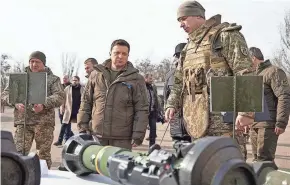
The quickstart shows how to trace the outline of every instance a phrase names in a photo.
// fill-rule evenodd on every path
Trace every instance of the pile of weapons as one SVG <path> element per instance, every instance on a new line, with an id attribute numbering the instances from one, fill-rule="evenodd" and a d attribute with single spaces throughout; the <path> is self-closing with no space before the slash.
<path id="1" fill-rule="evenodd" d="M 276 165 L 271 162 L 258 162 L 251 164 L 244 162 L 243 157 L 237 145 L 232 138 L 222 137 L 208 137 L 197 140 L 193 143 L 184 143 L 176 153 L 171 153 L 161 149 L 159 145 L 154 145 L 147 155 L 130 151 L 125 149 L 111 146 L 101 146 L 97 140 L 86 134 L 72 136 L 66 143 L 62 152 L 63 164 L 69 171 L 79 176 L 95 175 L 97 174 L 106 176 L 118 183 L 126 185 L 164 185 L 168 184 L 173 185 L 228 185 L 232 184 L 253 185 L 286 185 L 290 184 L 290 173 L 278 171 Z M 3 185 L 40 185 L 41 176 L 39 159 L 37 155 L 30 153 L 27 157 L 16 152 L 15 144 L 11 133 L 6 131 L 1 131 L 1 176 Z"/>

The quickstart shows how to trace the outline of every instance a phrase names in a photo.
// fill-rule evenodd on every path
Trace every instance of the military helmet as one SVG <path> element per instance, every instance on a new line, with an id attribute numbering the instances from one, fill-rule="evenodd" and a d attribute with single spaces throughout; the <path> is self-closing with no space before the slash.
<path id="1" fill-rule="evenodd" d="M 179 59 L 179 56 L 184 47 L 185 47 L 186 43 L 181 43 L 179 44 L 175 47 L 175 52 L 173 56 L 176 57 L 177 55 Z"/>

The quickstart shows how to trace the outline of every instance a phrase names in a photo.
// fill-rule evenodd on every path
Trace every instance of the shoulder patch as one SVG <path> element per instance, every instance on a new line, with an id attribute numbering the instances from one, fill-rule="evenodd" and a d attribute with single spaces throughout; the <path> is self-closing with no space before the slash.
<path id="1" fill-rule="evenodd" d="M 283 79 L 285 80 L 282 80 L 281 85 L 284 86 L 289 86 L 288 80 L 287 79 Z"/>
<path id="2" fill-rule="evenodd" d="M 278 76 L 278 77 L 280 80 L 279 84 L 284 87 L 285 87 L 289 86 L 289 82 L 286 74 L 282 69 L 277 67 L 277 69 L 276 73 Z"/>
<path id="3" fill-rule="evenodd" d="M 248 54 L 248 49 L 245 45 L 241 44 L 240 47 L 240 51 L 243 55 L 247 56 L 249 53 Z"/>

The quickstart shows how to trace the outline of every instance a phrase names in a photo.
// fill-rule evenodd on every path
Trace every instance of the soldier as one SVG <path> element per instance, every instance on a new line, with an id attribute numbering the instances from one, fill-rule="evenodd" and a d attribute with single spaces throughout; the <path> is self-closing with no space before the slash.
<path id="1" fill-rule="evenodd" d="M 250 128 L 250 135 L 252 150 L 254 157 L 254 161 L 274 161 L 278 138 L 280 134 L 284 133 L 287 126 L 289 120 L 290 108 L 290 89 L 286 74 L 283 70 L 271 64 L 270 60 L 265 60 L 264 62 L 264 57 L 260 49 L 255 47 L 250 47 L 249 52 L 256 70 L 257 75 L 263 76 L 264 86 L 264 97 L 266 100 L 268 108 L 270 115 L 271 121 L 261 122 L 255 122 Z"/>
<path id="2" fill-rule="evenodd" d="M 121 40 L 116 40 L 112 43 L 110 53 L 111 58 L 107 60 L 101 65 L 96 65 L 96 70 L 92 71 L 90 75 L 82 97 L 81 103 L 77 119 L 78 128 L 80 132 L 89 132 L 89 121 L 92 120 L 92 134 L 97 137 L 102 145 L 110 145 L 129 149 L 138 145 L 142 144 L 148 123 L 149 109 L 147 98 L 147 92 L 144 78 L 139 73 L 139 72 L 128 59 L 130 50 L 130 46 L 127 41 L 120 39 Z"/>
<path id="3" fill-rule="evenodd" d="M 241 75 L 252 72 L 252 63 L 248 53 L 248 48 L 245 40 L 242 34 L 240 33 L 241 27 L 240 25 L 226 23 L 221 23 L 221 15 L 216 15 L 207 20 L 205 18 L 205 10 L 201 4 L 196 1 L 186 1 L 179 6 L 177 13 L 177 19 L 184 31 L 188 33 L 189 40 L 181 54 L 180 60 L 174 76 L 174 85 L 170 94 L 167 102 L 165 115 L 168 120 L 173 118 L 179 104 L 180 100 L 183 105 L 183 115 L 188 133 L 194 138 L 200 138 L 206 136 L 232 136 L 232 125 L 223 123 L 221 112 L 209 112 L 209 98 L 210 86 L 209 82 L 210 76 L 226 76 Z M 253 124 L 254 113 L 240 113 L 237 117 L 236 123 L 239 130 L 244 125 Z M 235 137 L 242 150 L 244 157 L 246 157 L 246 150 L 244 142 L 238 137 L 242 137 L 242 131 L 237 133 Z"/>
<path id="4" fill-rule="evenodd" d="M 25 108 L 23 104 L 15 104 L 14 117 L 14 121 L 16 128 L 14 139 L 15 140 L 16 148 L 19 153 L 22 153 L 23 147 L 23 143 L 25 142 L 25 154 L 27 155 L 31 148 L 34 138 L 36 143 L 36 147 L 38 151 L 39 158 L 46 160 L 48 168 L 50 169 L 52 163 L 51 158 L 51 147 L 53 140 L 53 134 L 55 127 L 55 108 L 60 107 L 64 99 L 64 91 L 59 77 L 55 76 L 50 69 L 51 68 L 46 67 L 46 58 L 45 54 L 39 51 L 35 51 L 30 55 L 29 62 L 29 66 L 25 68 L 25 72 L 29 73 L 34 72 L 47 72 L 47 96 L 45 104 L 40 104 L 28 105 L 27 113 L 26 131 L 23 126 L 24 122 L 24 110 Z M 9 90 L 7 87 L 4 98 L 8 100 Z M 23 134 L 25 130 L 25 136 L 25 141 L 23 141 Z"/>
<path id="5" fill-rule="evenodd" d="M 173 147 L 178 150 L 178 144 L 183 141 L 190 142 L 191 142 L 191 138 L 188 134 L 184 126 L 183 121 L 181 105 L 180 104 L 178 110 L 175 115 L 174 119 L 169 121 L 170 127 L 170 133 L 172 138 L 174 142 Z M 164 92 L 163 90 L 164 96 L 164 103 L 166 104 L 171 91 L 171 89 L 173 85 L 174 75 L 178 62 L 180 55 L 180 54 L 186 43 L 179 43 L 175 48 L 175 52 L 173 56 L 174 58 L 174 63 L 175 67 L 166 74 L 164 88 Z"/>

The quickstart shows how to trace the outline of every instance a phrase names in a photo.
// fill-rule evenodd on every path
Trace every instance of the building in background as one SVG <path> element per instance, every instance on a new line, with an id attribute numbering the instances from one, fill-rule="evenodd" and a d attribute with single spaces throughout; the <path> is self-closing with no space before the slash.
<path id="1" fill-rule="evenodd" d="M 154 83 L 157 88 L 157 91 L 158 95 L 163 95 L 164 82 L 156 82 Z"/>

